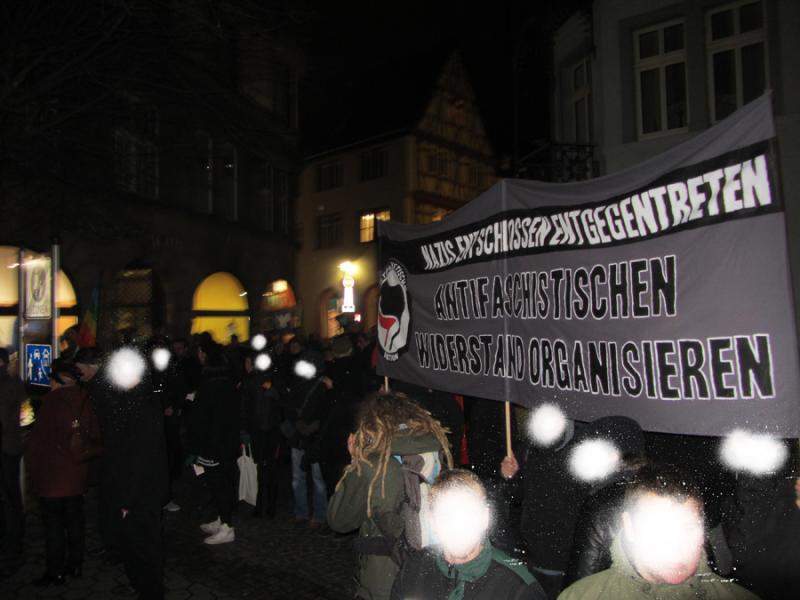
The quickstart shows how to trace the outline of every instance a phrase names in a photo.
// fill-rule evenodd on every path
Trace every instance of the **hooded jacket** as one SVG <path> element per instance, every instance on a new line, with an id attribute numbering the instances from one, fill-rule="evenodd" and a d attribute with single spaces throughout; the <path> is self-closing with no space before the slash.
<path id="1" fill-rule="evenodd" d="M 404 529 L 404 520 L 401 512 L 405 494 L 403 474 L 400 461 L 390 460 L 387 465 L 383 494 L 380 480 L 375 482 L 371 500 L 371 516 L 367 517 L 367 502 L 369 486 L 379 462 L 379 456 L 370 456 L 370 463 L 362 464 L 360 473 L 350 472 L 342 479 L 329 502 L 327 519 L 330 527 L 335 531 L 344 533 L 358 529 L 362 548 L 374 541 L 378 547 L 392 544 L 402 536 Z M 360 553 L 358 557 L 358 582 L 356 596 L 368 600 L 384 600 L 390 597 L 393 582 L 399 568 L 388 551 L 377 553 Z M 403 456 L 442 451 L 441 445 L 431 432 L 412 436 L 396 436 L 392 443 L 391 451 L 393 455 Z"/>
<path id="2" fill-rule="evenodd" d="M 757 596 L 729 580 L 722 578 L 709 569 L 703 553 L 695 574 L 680 584 L 653 584 L 642 578 L 636 571 L 622 548 L 621 536 L 617 536 L 611 548 L 612 562 L 611 568 L 578 581 L 566 589 L 558 596 L 558 600 L 594 600 L 598 599 L 617 600 L 690 600 L 698 599 L 709 600 L 758 600 Z"/>

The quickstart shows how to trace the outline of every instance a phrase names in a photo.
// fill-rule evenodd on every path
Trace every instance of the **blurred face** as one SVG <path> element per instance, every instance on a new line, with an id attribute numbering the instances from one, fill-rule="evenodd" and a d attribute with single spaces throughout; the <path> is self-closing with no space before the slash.
<path id="1" fill-rule="evenodd" d="M 639 498 L 632 511 L 623 513 L 623 525 L 626 553 L 640 575 L 650 583 L 681 584 L 695 573 L 701 560 L 704 538 L 704 527 L 701 503 L 694 499 L 688 499 L 682 502 L 669 497 L 648 493 Z"/>
<path id="2" fill-rule="evenodd" d="M 489 508 L 484 495 L 467 486 L 456 486 L 451 489 L 443 491 L 432 504 L 433 528 L 437 538 L 444 551 L 445 558 L 452 564 L 471 560 L 479 552 L 489 526 Z"/>
<path id="3" fill-rule="evenodd" d="M 173 351 L 176 356 L 181 357 L 186 354 L 187 348 L 185 344 L 181 342 L 177 342 L 173 344 Z"/>

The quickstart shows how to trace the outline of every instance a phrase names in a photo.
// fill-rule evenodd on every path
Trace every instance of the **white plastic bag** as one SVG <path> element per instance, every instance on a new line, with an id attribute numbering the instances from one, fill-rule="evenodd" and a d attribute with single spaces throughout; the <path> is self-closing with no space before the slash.
<path id="1" fill-rule="evenodd" d="M 258 479 L 257 466 L 252 457 L 252 451 L 249 445 L 242 445 L 242 454 L 237 460 L 237 464 L 240 472 L 238 498 L 255 507 L 257 501 L 258 487 Z"/>

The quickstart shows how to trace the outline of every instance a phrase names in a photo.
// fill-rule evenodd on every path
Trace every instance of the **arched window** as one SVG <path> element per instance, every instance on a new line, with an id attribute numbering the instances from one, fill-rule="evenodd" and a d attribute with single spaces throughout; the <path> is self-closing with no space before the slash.
<path id="1" fill-rule="evenodd" d="M 265 331 L 274 329 L 283 330 L 292 326 L 295 309 L 297 305 L 295 294 L 290 284 L 284 279 L 278 279 L 269 283 L 265 291 L 262 295 L 261 308 L 261 328 Z"/>
<path id="2" fill-rule="evenodd" d="M 321 337 L 326 338 L 331 338 L 343 332 L 341 325 L 336 317 L 341 313 L 341 299 L 334 288 L 326 288 L 320 295 L 319 308 L 320 312 L 319 331 Z"/>
<path id="3" fill-rule="evenodd" d="M 198 333 L 208 331 L 217 342 L 227 344 L 233 334 L 244 340 L 249 338 L 249 320 L 247 294 L 239 280 L 231 274 L 226 272 L 217 272 L 205 278 L 196 289 L 193 298 L 193 316 L 191 333 Z"/>
<path id="4" fill-rule="evenodd" d="M 19 270 L 19 248 L 10 246 L 0 246 L 0 347 L 17 349 L 17 323 L 19 295 L 18 284 Z M 57 332 L 60 336 L 69 327 L 78 322 L 78 314 L 76 297 L 72 284 L 63 271 L 59 271 L 56 290 L 56 302 L 59 309 L 59 316 L 57 324 Z"/>
<path id="5" fill-rule="evenodd" d="M 150 338 L 164 324 L 164 296 L 156 276 L 151 268 L 139 266 L 131 266 L 116 274 L 112 291 L 113 321 L 115 333 L 131 340 Z"/>
<path id="6" fill-rule="evenodd" d="M 377 284 L 373 284 L 363 293 L 362 310 L 363 311 L 362 320 L 364 330 L 368 331 L 377 324 L 378 301 L 379 291 Z"/>

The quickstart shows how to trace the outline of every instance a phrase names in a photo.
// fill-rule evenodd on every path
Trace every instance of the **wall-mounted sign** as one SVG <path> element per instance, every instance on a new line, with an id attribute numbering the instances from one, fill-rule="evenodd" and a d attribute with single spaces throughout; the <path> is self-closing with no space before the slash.
<path id="1" fill-rule="evenodd" d="M 49 257 L 39 257 L 25 262 L 22 266 L 24 270 L 25 304 L 25 319 L 51 319 L 51 262 Z"/>
<path id="2" fill-rule="evenodd" d="M 30 384 L 45 386 L 50 386 L 50 371 L 52 359 L 52 347 L 48 344 L 26 344 L 25 349 L 25 381 Z"/>
<path id="3" fill-rule="evenodd" d="M 353 277 L 346 274 L 342 281 L 343 287 L 343 299 L 342 312 L 347 313 L 351 313 L 355 312 L 354 297 L 354 284 L 355 282 Z"/>

